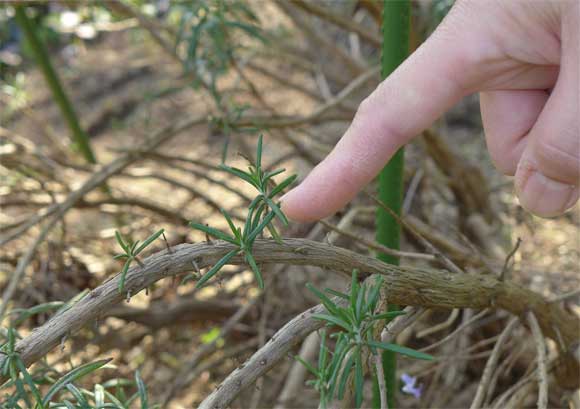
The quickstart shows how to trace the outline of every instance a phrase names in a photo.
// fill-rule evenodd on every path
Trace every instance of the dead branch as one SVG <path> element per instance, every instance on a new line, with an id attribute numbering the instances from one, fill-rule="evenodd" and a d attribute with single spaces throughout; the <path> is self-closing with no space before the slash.
<path id="1" fill-rule="evenodd" d="M 537 319 L 533 311 L 531 311 L 526 314 L 527 321 L 530 327 L 536 347 L 537 355 L 538 379 L 538 401 L 537 405 L 538 409 L 546 409 L 548 405 L 548 380 L 547 361 L 545 340 L 543 336 Z"/>
<path id="2" fill-rule="evenodd" d="M 385 381 L 382 359 L 381 354 L 375 353 L 373 357 L 374 363 L 376 368 L 378 384 L 379 388 L 380 404 L 380 409 L 388 409 L 387 398 L 387 389 Z"/>
<path id="3" fill-rule="evenodd" d="M 304 380 L 308 372 L 306 367 L 298 361 L 292 365 L 276 404 L 275 409 L 284 409 L 292 406 L 289 406 L 296 397 L 304 384 Z M 320 348 L 320 335 L 316 332 L 312 332 L 304 341 L 298 354 L 302 360 L 309 362 L 313 362 Z"/>
<path id="4" fill-rule="evenodd" d="M 313 314 L 321 313 L 326 310 L 321 304 L 307 310 L 294 318 L 283 327 L 259 350 L 242 365 L 232 372 L 222 383 L 219 387 L 202 402 L 198 409 L 226 408 L 242 390 L 252 384 L 255 380 L 268 371 L 297 343 L 309 334 L 323 326 L 324 322 L 312 318 Z M 336 300 L 339 305 L 344 304 L 343 300 Z"/>
<path id="5" fill-rule="evenodd" d="M 388 343 L 394 342 L 398 335 L 400 333 L 411 325 L 416 321 L 427 311 L 423 308 L 418 308 L 406 306 L 404 310 L 406 314 L 395 319 L 389 322 L 381 332 L 381 341 Z"/>
<path id="6" fill-rule="evenodd" d="M 495 370 L 501 354 L 501 350 L 506 341 L 518 323 L 518 320 L 514 318 L 510 321 L 502 332 L 494 347 L 492 353 L 487 362 L 480 382 L 477 389 L 476 395 L 469 409 L 476 409 L 481 407 L 485 399 L 487 390 L 493 374 Z"/>

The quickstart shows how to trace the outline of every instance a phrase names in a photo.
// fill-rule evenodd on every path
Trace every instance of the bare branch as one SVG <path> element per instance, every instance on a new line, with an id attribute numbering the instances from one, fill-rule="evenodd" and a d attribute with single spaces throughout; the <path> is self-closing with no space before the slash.
<path id="1" fill-rule="evenodd" d="M 513 318 L 502 332 L 494 347 L 492 353 L 487 362 L 480 382 L 477 389 L 476 395 L 469 409 L 476 409 L 481 407 L 485 399 L 487 390 L 493 374 L 496 368 L 501 352 L 502 347 L 518 323 L 517 319 Z"/>
<path id="2" fill-rule="evenodd" d="M 379 390 L 380 400 L 380 409 L 388 409 L 387 396 L 387 389 L 385 381 L 382 359 L 381 354 L 375 353 L 373 357 L 376 369 Z"/>
<path id="3" fill-rule="evenodd" d="M 547 367 L 546 344 L 539 324 L 534 312 L 531 311 L 527 313 L 527 320 L 534 338 L 537 352 L 538 380 L 538 409 L 546 409 L 548 405 L 548 374 Z"/>

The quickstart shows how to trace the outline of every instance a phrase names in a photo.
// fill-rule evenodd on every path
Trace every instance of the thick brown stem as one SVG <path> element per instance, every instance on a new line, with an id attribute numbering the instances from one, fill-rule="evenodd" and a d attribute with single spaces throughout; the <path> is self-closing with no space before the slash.
<path id="1" fill-rule="evenodd" d="M 258 263 L 270 263 L 315 266 L 344 273 L 348 276 L 355 267 L 365 277 L 371 274 L 380 274 L 384 276 L 387 293 L 391 302 L 404 305 L 446 308 L 500 308 L 522 317 L 529 311 L 533 312 L 545 336 L 558 340 L 560 333 L 562 342 L 568 347 L 579 340 L 580 319 L 553 303 L 548 302 L 540 295 L 510 282 L 503 282 L 489 275 L 456 274 L 443 270 L 391 266 L 373 258 L 326 244 L 302 239 L 284 239 L 281 245 L 271 240 L 257 240 L 252 251 Z M 60 343 L 61 339 L 77 331 L 88 323 L 106 315 L 109 309 L 125 299 L 125 293 L 118 293 L 119 275 L 96 288 L 67 310 L 58 314 L 18 343 L 16 349 L 25 363 L 31 365 Z M 135 266 L 127 273 L 125 287 L 131 294 L 135 294 L 161 279 L 194 270 L 193 261 L 200 269 L 214 264 L 233 247 L 225 242 L 204 243 L 184 244 L 171 248 L 172 252 L 164 250 L 144 259 L 144 267 Z M 243 256 L 233 258 L 231 264 L 244 264 Z M 0 367 L 5 358 L 0 356 Z"/>

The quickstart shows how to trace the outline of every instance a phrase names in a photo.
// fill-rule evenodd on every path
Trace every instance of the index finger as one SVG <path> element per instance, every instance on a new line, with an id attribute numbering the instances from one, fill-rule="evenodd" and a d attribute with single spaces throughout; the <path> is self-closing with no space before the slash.
<path id="1" fill-rule="evenodd" d="M 339 210 L 356 195 L 361 188 L 373 179 L 398 149 L 423 130 L 465 95 L 473 91 L 471 85 L 475 83 L 481 54 L 473 46 L 474 42 L 464 37 L 449 41 L 449 24 L 442 23 L 439 29 L 361 103 L 349 128 L 327 158 L 314 168 L 303 183 L 282 198 L 282 208 L 290 218 L 299 221 L 309 221 L 321 219 Z"/>

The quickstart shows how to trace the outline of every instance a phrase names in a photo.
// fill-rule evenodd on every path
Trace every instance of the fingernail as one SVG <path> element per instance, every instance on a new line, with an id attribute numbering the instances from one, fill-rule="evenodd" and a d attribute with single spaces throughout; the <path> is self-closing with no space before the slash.
<path id="1" fill-rule="evenodd" d="M 544 175 L 531 167 L 519 168 L 516 180 L 516 191 L 521 205 L 536 215 L 543 217 L 550 217 L 557 216 L 565 212 L 569 208 L 575 204 L 578 199 L 579 194 L 578 190 L 575 186 L 559 182 Z"/>

